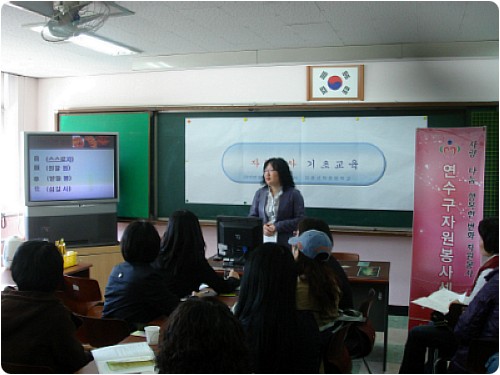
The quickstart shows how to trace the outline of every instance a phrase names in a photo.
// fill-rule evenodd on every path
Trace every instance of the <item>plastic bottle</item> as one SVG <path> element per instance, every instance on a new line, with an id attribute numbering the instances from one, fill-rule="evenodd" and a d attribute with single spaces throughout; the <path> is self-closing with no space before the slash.
<path id="1" fill-rule="evenodd" d="M 64 238 L 62 238 L 59 240 L 59 244 L 58 246 L 59 250 L 63 256 L 66 254 L 66 246 L 64 240 Z"/>

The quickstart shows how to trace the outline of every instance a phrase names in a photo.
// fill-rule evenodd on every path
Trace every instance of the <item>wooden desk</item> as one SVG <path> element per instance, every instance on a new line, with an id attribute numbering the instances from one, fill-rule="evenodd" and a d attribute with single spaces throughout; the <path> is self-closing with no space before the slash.
<path id="1" fill-rule="evenodd" d="M 370 311 L 370 319 L 376 332 L 384 332 L 383 367 L 383 371 L 386 371 L 387 357 L 388 333 L 388 316 L 389 294 L 389 280 L 390 262 L 346 261 L 339 261 L 347 275 L 353 294 L 354 307 L 359 306 L 362 301 L 366 299 L 368 295 L 368 291 L 372 288 L 376 291 L 376 299 L 373 304 Z M 381 267 L 377 277 L 369 276 L 358 276 L 360 266 L 357 264 L 369 263 L 369 267 Z"/>
<path id="2" fill-rule="evenodd" d="M 374 267 L 380 267 L 380 271 L 378 277 L 368 276 L 358 276 L 359 269 L 358 262 L 354 261 L 340 261 L 349 279 L 353 293 L 354 304 L 357 306 L 368 296 L 368 292 L 371 288 L 375 289 L 377 298 L 373 304 L 370 313 L 370 318 L 376 331 L 384 333 L 383 371 L 387 370 L 386 369 L 388 333 L 388 310 L 389 288 L 389 278 L 390 262 L 369 262 L 369 266 Z M 97 374 L 97 368 L 93 361 L 75 373 L 86 374 Z M 237 302 L 238 297 L 228 296 L 218 296 L 219 299 L 231 307 Z M 221 273 L 226 272 L 221 262 L 217 262 L 209 258 L 209 262 L 215 270 Z M 129 336 L 120 343 L 129 343 L 145 341 L 145 337 Z M 244 269 L 240 268 L 236 270 L 242 275 Z M 155 350 L 155 346 L 151 346 Z M 159 322 L 154 323 L 159 325 Z"/>
<path id="3" fill-rule="evenodd" d="M 95 361 L 91 361 L 85 366 L 76 372 L 78 374 L 97 374 L 98 372 L 97 367 Z M 130 335 L 120 342 L 120 344 L 132 343 L 141 342 L 145 342 L 147 338 L 139 336 Z M 227 296 L 218 296 L 217 298 L 228 305 L 231 308 L 237 301 L 237 297 Z M 162 319 L 158 319 L 153 321 L 148 325 L 158 325 L 163 326 L 167 318 Z M 158 345 L 150 345 L 150 346 L 156 354 L 158 349 Z"/>
<path id="4" fill-rule="evenodd" d="M 81 277 L 89 277 L 90 273 L 90 269 L 93 265 L 90 263 L 84 263 L 82 262 L 74 266 L 64 269 L 64 274 L 67 275 Z M 1 286 L 2 290 L 7 286 L 14 286 L 16 285 L 12 278 L 11 271 L 5 267 L 1 267 Z"/>

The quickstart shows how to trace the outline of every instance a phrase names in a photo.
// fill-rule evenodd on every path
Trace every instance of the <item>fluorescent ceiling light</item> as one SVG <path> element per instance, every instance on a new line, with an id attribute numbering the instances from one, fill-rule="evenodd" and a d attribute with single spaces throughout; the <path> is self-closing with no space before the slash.
<path id="1" fill-rule="evenodd" d="M 97 52 L 115 56 L 132 55 L 140 53 L 141 51 L 107 39 L 91 34 L 80 34 L 80 35 L 66 39 L 65 41 L 70 42 L 85 48 L 91 49 Z M 41 33 L 44 27 L 45 26 L 36 26 L 29 28 L 34 31 Z M 46 29 L 44 32 L 48 32 Z"/>
<path id="2" fill-rule="evenodd" d="M 99 52 L 115 56 L 128 55 L 138 54 L 140 51 L 125 46 L 112 41 L 107 40 L 99 37 L 86 34 L 81 34 L 81 35 L 68 39 L 68 41 L 83 47 Z"/>

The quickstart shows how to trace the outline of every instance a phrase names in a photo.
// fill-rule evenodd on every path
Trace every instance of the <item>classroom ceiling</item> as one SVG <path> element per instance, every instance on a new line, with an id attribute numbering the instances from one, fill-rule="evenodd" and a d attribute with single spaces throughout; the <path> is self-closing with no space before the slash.
<path id="1" fill-rule="evenodd" d="M 251 66 L 330 63 L 335 62 L 406 59 L 428 59 L 482 57 L 498 59 L 499 14 L 497 5 L 492 1 L 259 1 L 120 1 L 114 2 L 135 13 L 128 16 L 109 18 L 96 34 L 143 51 L 135 56 L 107 56 L 67 42 L 51 43 L 43 40 L 40 35 L 23 25 L 48 21 L 43 15 L 4 3 L 1 9 L 1 71 L 31 77 L 65 77 L 130 73 L 135 71 L 196 69 L 206 67 Z"/>

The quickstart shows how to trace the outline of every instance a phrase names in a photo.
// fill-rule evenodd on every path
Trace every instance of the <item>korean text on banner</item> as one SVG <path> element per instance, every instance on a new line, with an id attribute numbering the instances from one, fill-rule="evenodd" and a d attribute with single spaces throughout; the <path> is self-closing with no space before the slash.
<path id="1" fill-rule="evenodd" d="M 476 274 L 480 266 L 479 239 L 477 227 L 483 216 L 483 199 L 486 129 L 479 128 L 437 128 L 417 129 L 416 144 L 414 203 L 412 272 L 410 290 L 410 301 L 426 296 L 443 287 L 458 293 L 469 292 Z M 420 324 L 430 319 L 430 310 L 414 304 L 410 304 L 409 314 L 410 318 L 410 327 Z"/>

